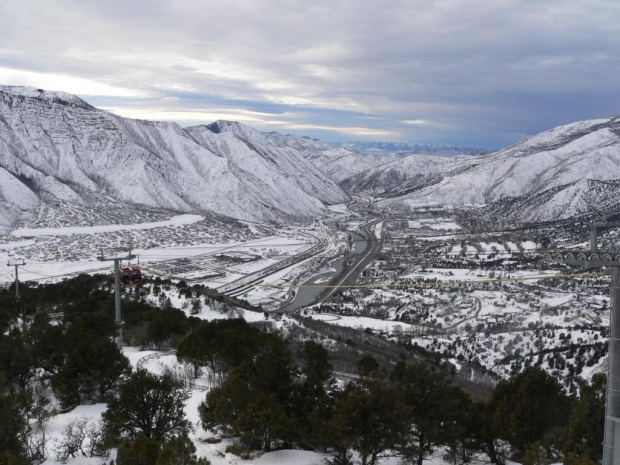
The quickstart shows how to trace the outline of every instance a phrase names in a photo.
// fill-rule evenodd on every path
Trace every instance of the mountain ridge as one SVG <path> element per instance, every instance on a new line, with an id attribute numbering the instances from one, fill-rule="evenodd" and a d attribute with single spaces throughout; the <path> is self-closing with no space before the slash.
<path id="1" fill-rule="evenodd" d="M 221 120 L 206 124 L 183 128 L 176 123 L 128 119 L 96 108 L 68 93 L 15 86 L 0 86 L 0 229 L 23 225 L 37 217 L 39 208 L 63 201 L 76 207 L 93 202 L 93 196 L 100 196 L 108 207 L 129 212 L 128 204 L 161 211 L 218 215 L 253 222 L 297 221 L 328 214 L 327 205 L 348 202 L 353 194 L 378 197 L 377 206 L 406 211 L 419 205 L 440 204 L 463 208 L 483 207 L 486 211 L 517 222 L 554 221 L 596 212 L 615 212 L 616 181 L 620 178 L 620 116 L 582 121 L 550 129 L 496 152 L 451 157 L 415 154 L 394 160 L 389 156 L 379 157 L 311 138 L 260 131 L 241 123 Z M 104 217 L 117 217 L 112 212 Z"/>
<path id="2" fill-rule="evenodd" d="M 474 155 L 486 153 L 491 153 L 487 149 L 457 145 L 440 145 L 428 143 L 387 142 L 376 141 L 351 141 L 331 143 L 333 146 L 353 149 L 359 152 L 383 156 L 389 154 L 395 154 L 402 158 L 412 154 L 434 155 L 436 156 L 451 157 L 461 155 Z"/>
<path id="3" fill-rule="evenodd" d="M 78 204 L 83 201 L 83 193 L 103 195 L 116 199 L 121 204 L 127 203 L 186 213 L 195 212 L 223 215 L 242 220 L 264 222 L 299 219 L 323 215 L 327 210 L 325 204 L 346 202 L 350 197 L 330 179 L 321 173 L 297 151 L 288 148 L 285 155 L 275 147 L 260 152 L 230 133 L 216 134 L 210 131 L 218 142 L 200 145 L 191 134 L 192 128 L 185 129 L 174 123 L 127 119 L 95 108 L 68 94 L 18 87 L 1 87 L 0 92 L 0 170 L 3 182 L 0 192 L 4 201 L 0 214 L 1 225 L 6 229 L 17 221 L 27 221 L 41 204 L 57 199 Z M 275 156 L 280 163 L 271 164 L 267 170 L 263 159 Z M 211 149 L 227 147 L 215 154 Z M 242 166 L 253 165 L 252 172 Z"/>
<path id="4" fill-rule="evenodd" d="M 509 199 L 519 199 L 520 209 L 511 210 L 509 216 L 514 221 L 542 221 L 559 220 L 583 214 L 583 205 L 608 204 L 606 194 L 583 180 L 605 182 L 620 179 L 620 116 L 572 123 L 545 131 L 506 148 L 489 154 L 465 156 L 442 160 L 414 154 L 402 160 L 358 174 L 341 182 L 342 187 L 354 194 L 380 196 L 379 205 L 408 209 L 417 205 L 432 203 L 457 206 L 486 206 Z M 533 202 L 537 195 L 550 195 L 551 189 L 555 189 L 546 204 Z M 505 208 L 496 208 L 497 213 Z"/>

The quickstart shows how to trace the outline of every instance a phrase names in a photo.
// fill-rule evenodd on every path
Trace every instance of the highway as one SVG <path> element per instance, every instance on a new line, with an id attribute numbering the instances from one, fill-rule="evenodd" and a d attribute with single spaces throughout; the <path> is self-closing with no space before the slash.
<path id="1" fill-rule="evenodd" d="M 375 255 L 380 251 L 383 245 L 383 241 L 381 237 L 377 238 L 374 232 L 375 225 L 385 220 L 385 215 L 359 227 L 359 233 L 368 241 L 366 248 L 362 254 L 354 258 L 352 263 L 341 273 L 334 278 L 329 284 L 329 286 L 324 293 L 319 296 L 317 303 L 321 303 L 327 301 L 342 285 L 355 283 L 361 273 L 366 267 L 373 260 Z"/>
<path id="2" fill-rule="evenodd" d="M 250 290 L 256 285 L 263 281 L 264 278 L 285 268 L 306 259 L 316 255 L 324 251 L 328 244 L 327 240 L 308 234 L 305 235 L 310 236 L 315 240 L 314 245 L 301 253 L 285 259 L 256 272 L 243 277 L 237 280 L 222 286 L 217 289 L 220 293 L 231 296 L 238 296 Z"/>

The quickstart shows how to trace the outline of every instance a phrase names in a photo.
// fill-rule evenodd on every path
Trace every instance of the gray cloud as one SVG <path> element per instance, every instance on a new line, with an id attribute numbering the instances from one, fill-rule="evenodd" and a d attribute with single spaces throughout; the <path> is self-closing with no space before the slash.
<path id="1" fill-rule="evenodd" d="M 534 1 L 458 0 L 326 1 L 302 2 L 290 0 L 238 1 L 142 1 L 4 0 L 0 5 L 0 79 L 23 79 L 41 88 L 52 82 L 58 91 L 78 88 L 89 100 L 128 115 L 147 117 L 168 116 L 184 124 L 199 122 L 201 117 L 235 117 L 260 129 L 293 132 L 334 139 L 375 138 L 499 147 L 558 124 L 617 113 L 620 30 L 618 3 L 601 0 L 558 0 Z"/>

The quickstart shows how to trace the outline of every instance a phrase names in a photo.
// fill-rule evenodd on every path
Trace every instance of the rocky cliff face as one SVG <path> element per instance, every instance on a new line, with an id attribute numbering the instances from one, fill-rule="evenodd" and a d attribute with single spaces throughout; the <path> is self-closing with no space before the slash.
<path id="1" fill-rule="evenodd" d="M 69 94 L 19 87 L 0 86 L 0 226 L 8 227 L 19 219 L 26 221 L 36 215 L 39 207 L 57 202 L 78 205 L 92 202 L 93 198 L 105 198 L 108 206 L 118 204 L 120 209 L 128 204 L 180 212 L 212 213 L 250 221 L 277 221 L 322 215 L 326 203 L 338 203 L 348 200 L 348 195 L 315 167 L 296 149 L 261 145 L 260 134 L 247 126 L 237 131 L 216 131 L 207 127 L 184 129 L 174 123 L 154 122 L 126 119 L 92 107 L 82 100 Z M 257 134 L 255 139 L 247 135 L 253 131 Z"/>

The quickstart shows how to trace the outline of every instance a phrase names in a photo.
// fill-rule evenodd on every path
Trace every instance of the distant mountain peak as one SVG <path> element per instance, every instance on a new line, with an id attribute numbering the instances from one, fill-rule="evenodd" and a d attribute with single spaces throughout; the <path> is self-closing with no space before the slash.
<path id="1" fill-rule="evenodd" d="M 229 133 L 246 138 L 249 136 L 253 138 L 261 135 L 261 133 L 255 129 L 245 124 L 239 122 L 226 120 L 218 120 L 209 124 L 205 125 L 210 131 L 216 134 Z"/>
<path id="2" fill-rule="evenodd" d="M 324 215 L 327 210 L 324 204 L 343 203 L 351 198 L 308 160 L 302 151 L 274 144 L 257 131 L 241 123 L 220 120 L 210 125 L 182 129 L 177 124 L 129 119 L 92 107 L 79 98 L 62 92 L 49 92 L 29 87 L 1 86 L 0 92 L 0 231 L 21 222 L 31 222 L 42 211 L 57 211 L 59 202 L 88 206 L 93 196 L 108 195 L 119 210 L 131 211 L 130 205 L 168 211 L 223 215 L 242 220 L 260 222 L 291 220 Z M 70 224 L 83 218 L 62 218 Z"/>
<path id="3" fill-rule="evenodd" d="M 48 91 L 32 87 L 24 86 L 0 85 L 0 93 L 10 96 L 26 98 L 34 98 L 40 100 L 64 104 L 71 104 L 85 108 L 94 108 L 83 100 L 75 95 L 59 91 Z"/>
<path id="4" fill-rule="evenodd" d="M 379 203 L 405 209 L 430 202 L 458 206 L 486 206 L 487 210 L 513 222 L 555 221 L 592 214 L 596 212 L 614 213 L 619 210 L 617 181 L 620 177 L 620 119 L 616 117 L 577 122 L 547 130 L 499 151 L 485 154 L 441 159 L 419 155 L 412 155 L 396 162 L 371 169 L 343 180 L 340 185 L 351 194 L 377 195 L 386 198 Z"/>
<path id="5" fill-rule="evenodd" d="M 406 156 L 412 154 L 420 154 L 450 157 L 460 155 L 476 155 L 490 152 L 486 149 L 456 145 L 438 145 L 430 143 L 383 142 L 377 141 L 352 141 L 350 142 L 344 142 L 334 143 L 334 146 L 350 148 L 363 153 L 367 153 L 375 155 L 381 155 L 389 153 L 395 153 L 401 156 Z"/>
<path id="6" fill-rule="evenodd" d="M 229 122 L 221 120 L 219 120 L 206 125 L 202 125 L 207 128 L 212 132 L 216 134 L 219 134 L 226 131 L 223 131 L 222 127 Z"/>

